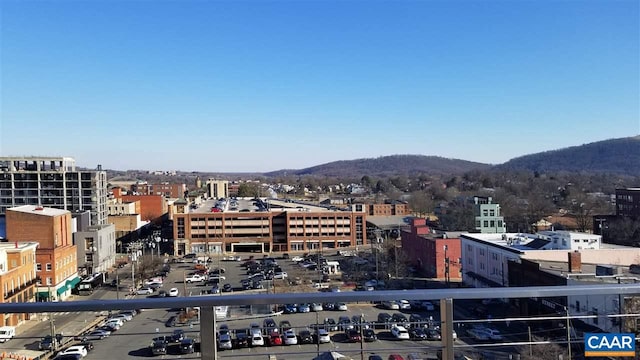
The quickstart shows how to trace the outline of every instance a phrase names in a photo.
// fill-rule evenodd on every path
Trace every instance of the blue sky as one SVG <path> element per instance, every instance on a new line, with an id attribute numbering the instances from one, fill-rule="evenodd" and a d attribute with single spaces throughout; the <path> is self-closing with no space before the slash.
<path id="1" fill-rule="evenodd" d="M 264 171 L 312 166 L 330 161 L 397 154 L 435 155 L 496 164 L 521 155 L 640 133 L 640 9 L 637 1 L 301 1 L 33 1 L 2 0 L 0 25 L 1 81 L 0 155 L 55 155 L 75 157 L 80 166 L 120 169 L 147 169 L 197 171 Z"/>

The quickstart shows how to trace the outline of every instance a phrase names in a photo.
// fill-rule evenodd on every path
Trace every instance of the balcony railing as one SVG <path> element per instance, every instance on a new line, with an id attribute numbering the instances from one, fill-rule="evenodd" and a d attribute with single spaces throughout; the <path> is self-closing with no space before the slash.
<path id="1" fill-rule="evenodd" d="M 442 335 L 441 345 L 428 345 L 414 346 L 411 351 L 438 353 L 444 359 L 453 359 L 457 351 L 488 351 L 497 347 L 510 349 L 523 346 L 537 346 L 551 343 L 563 346 L 571 352 L 572 346 L 582 342 L 580 336 L 570 332 L 572 320 L 602 318 L 619 324 L 626 319 L 640 318 L 640 314 L 621 311 L 614 313 L 570 316 L 568 307 L 561 311 L 543 316 L 532 317 L 526 316 L 504 317 L 471 317 L 463 319 L 454 317 L 454 304 L 461 304 L 468 300 L 489 299 L 517 299 L 562 298 L 586 295 L 593 296 L 614 294 L 622 298 L 640 295 L 640 284 L 594 285 L 502 288 L 437 289 L 346 292 L 259 294 L 237 294 L 233 293 L 217 296 L 170 297 L 148 299 L 96 300 L 64 302 L 16 303 L 0 304 L 0 313 L 51 313 L 75 311 L 104 311 L 146 309 L 199 308 L 199 324 L 207 324 L 211 326 L 199 326 L 199 337 L 200 341 L 199 358 L 209 360 L 227 358 L 229 355 L 220 355 L 216 347 L 216 318 L 214 308 L 222 306 L 265 306 L 273 310 L 273 304 L 310 303 L 351 303 L 367 304 L 401 299 L 412 300 L 438 300 L 440 304 L 439 323 Z M 559 328 L 560 332 L 566 331 L 567 337 L 541 340 L 532 338 L 530 328 L 528 340 L 525 334 L 513 334 L 506 340 L 477 342 L 454 341 L 454 332 L 458 331 L 458 338 L 468 337 L 460 332 L 464 325 L 470 334 L 474 324 L 500 324 L 504 328 L 515 328 L 515 324 L 554 320 L 556 324 L 567 324 L 567 328 Z M 313 347 L 306 351 L 295 348 L 287 351 L 288 358 L 302 359 L 314 358 Z M 379 353 L 392 353 L 397 347 L 398 342 L 389 342 L 387 346 L 376 348 Z M 347 355 L 364 359 L 366 352 L 361 342 L 360 353 Z M 580 351 L 575 349 L 573 359 Z M 232 356 L 245 356 L 240 353 Z M 376 319 L 367 319 L 374 323 Z M 264 352 L 269 353 L 269 347 Z"/>

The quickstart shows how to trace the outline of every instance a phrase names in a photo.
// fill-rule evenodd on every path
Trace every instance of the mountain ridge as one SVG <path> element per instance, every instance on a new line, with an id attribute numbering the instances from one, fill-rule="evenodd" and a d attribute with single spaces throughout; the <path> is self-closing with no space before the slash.
<path id="1" fill-rule="evenodd" d="M 455 159 L 436 156 L 400 154 L 368 158 L 335 161 L 300 169 L 284 169 L 263 173 L 264 176 L 272 177 L 288 175 L 331 176 L 354 176 L 372 175 L 376 176 L 395 175 L 407 175 L 423 173 L 435 175 L 444 174 L 459 174 L 474 170 L 496 169 L 509 170 L 527 170 L 540 172 L 553 171 L 611 173 L 636 176 L 640 176 L 640 135 L 630 137 L 610 139 L 585 144 L 520 156 L 501 164 L 493 165 L 459 159 Z"/>

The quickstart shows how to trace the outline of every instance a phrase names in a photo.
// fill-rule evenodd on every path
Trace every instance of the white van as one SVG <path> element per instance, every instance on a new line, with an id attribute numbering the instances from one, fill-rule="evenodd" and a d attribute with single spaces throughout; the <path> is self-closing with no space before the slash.
<path id="1" fill-rule="evenodd" d="M 3 343 L 11 339 L 15 336 L 15 327 L 9 326 L 3 326 L 5 327 L 0 327 L 0 342 Z"/>

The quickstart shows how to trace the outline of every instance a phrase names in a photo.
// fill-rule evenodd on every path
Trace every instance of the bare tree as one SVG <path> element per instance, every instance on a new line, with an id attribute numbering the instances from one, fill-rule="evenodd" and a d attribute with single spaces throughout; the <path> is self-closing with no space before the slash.
<path id="1" fill-rule="evenodd" d="M 433 211 L 433 201 L 430 195 L 423 191 L 413 191 L 410 195 L 408 202 L 410 207 L 414 213 L 418 216 L 425 216 Z"/>

